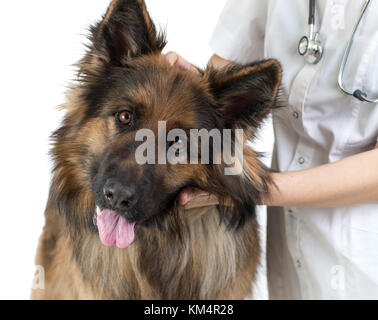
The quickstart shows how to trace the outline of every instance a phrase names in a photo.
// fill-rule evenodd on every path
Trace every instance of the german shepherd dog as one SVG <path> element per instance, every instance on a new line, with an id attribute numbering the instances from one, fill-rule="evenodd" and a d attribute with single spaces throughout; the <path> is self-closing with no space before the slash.
<path id="1" fill-rule="evenodd" d="M 223 159 L 220 164 L 179 164 L 137 164 L 135 150 L 142 144 L 136 140 L 137 130 L 146 128 L 158 135 L 158 121 L 164 121 L 168 130 L 176 128 L 186 131 L 193 129 L 243 129 L 245 138 L 251 139 L 264 118 L 276 104 L 281 78 L 281 68 L 277 60 L 266 60 L 246 65 L 233 64 L 223 69 L 216 69 L 210 65 L 196 74 L 170 65 L 162 54 L 165 43 L 164 36 L 158 33 L 142 0 L 113 0 L 101 22 L 91 28 L 90 44 L 84 57 L 78 64 L 78 79 L 69 90 L 65 104 L 66 114 L 59 129 L 52 135 L 53 143 L 51 153 L 54 164 L 53 175 L 45 215 L 46 219 L 37 254 L 36 263 L 45 269 L 45 290 L 33 290 L 32 299 L 241 299 L 250 293 L 259 260 L 260 247 L 254 207 L 267 192 L 271 174 L 259 160 L 259 154 L 246 145 L 242 149 L 243 155 L 242 172 L 236 175 L 224 175 L 226 164 Z M 220 205 L 186 210 L 178 204 L 177 196 L 186 187 L 193 187 L 219 197 Z"/>

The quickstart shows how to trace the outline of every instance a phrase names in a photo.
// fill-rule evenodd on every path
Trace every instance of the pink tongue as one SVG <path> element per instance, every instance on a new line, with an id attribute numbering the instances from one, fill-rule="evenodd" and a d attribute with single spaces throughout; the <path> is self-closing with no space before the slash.
<path id="1" fill-rule="evenodd" d="M 120 248 L 125 248 L 131 244 L 134 240 L 134 229 L 135 223 L 128 222 L 127 220 L 115 212 L 111 210 L 107 210 L 103 209 L 101 216 L 97 216 L 97 225 L 99 232 L 100 239 L 103 244 L 107 246 L 113 246 L 115 245 Z"/>

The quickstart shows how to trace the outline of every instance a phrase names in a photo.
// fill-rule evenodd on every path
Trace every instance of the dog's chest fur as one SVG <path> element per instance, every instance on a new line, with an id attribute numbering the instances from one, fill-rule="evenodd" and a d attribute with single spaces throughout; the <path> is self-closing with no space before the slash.
<path id="1" fill-rule="evenodd" d="M 218 215 L 215 207 L 189 210 L 188 215 L 197 216 L 187 229 L 183 239 L 174 238 L 157 230 L 140 230 L 136 232 L 137 241 L 127 249 L 109 248 L 102 245 L 95 234 L 84 234 L 74 240 L 67 232 L 61 231 L 58 237 L 53 236 L 58 228 L 57 224 L 49 224 L 49 218 L 45 227 L 44 236 L 41 240 L 37 262 L 39 264 L 45 264 L 46 280 L 46 290 L 37 290 L 33 292 L 33 298 L 52 299 L 241 299 L 250 293 L 258 259 L 259 249 L 256 221 L 252 220 L 237 232 L 229 232 L 225 226 L 219 224 Z"/>

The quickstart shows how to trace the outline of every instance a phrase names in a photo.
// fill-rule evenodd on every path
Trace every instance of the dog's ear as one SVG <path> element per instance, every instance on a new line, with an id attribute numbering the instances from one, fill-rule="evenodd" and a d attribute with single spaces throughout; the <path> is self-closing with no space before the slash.
<path id="1" fill-rule="evenodd" d="M 261 122 L 275 104 L 277 97 L 281 80 L 281 66 L 277 60 L 271 59 L 247 65 L 234 65 L 218 70 L 211 70 L 209 77 L 210 88 L 220 107 L 224 126 L 226 128 L 241 128 L 250 131 L 251 128 L 257 128 Z"/>
<path id="2" fill-rule="evenodd" d="M 160 52 L 165 47 L 165 40 L 163 35 L 159 35 L 150 17 L 143 0 L 113 0 L 101 22 L 91 28 L 92 35 L 91 40 L 92 44 L 89 54 L 91 58 L 96 58 L 96 63 L 101 63 L 107 65 L 123 66 L 129 60 L 136 57 L 147 54 Z"/>
<path id="3" fill-rule="evenodd" d="M 219 70 L 210 69 L 208 75 L 211 93 L 215 97 L 216 103 L 221 119 L 223 127 L 227 129 L 243 129 L 244 133 L 243 138 L 250 138 L 273 107 L 277 106 L 277 100 L 281 79 L 281 66 L 277 60 L 266 60 L 247 65 L 232 65 Z M 260 202 L 262 197 L 266 197 L 268 193 L 268 186 L 271 181 L 269 170 L 259 161 L 258 154 L 251 149 L 244 146 L 244 140 L 238 148 L 244 156 L 238 162 L 242 170 L 238 170 L 233 174 L 228 175 L 224 174 L 224 167 L 220 170 L 216 167 L 213 179 L 217 184 L 223 187 L 217 191 L 219 199 L 231 199 L 232 206 L 221 206 L 224 216 L 227 216 L 230 226 L 242 226 L 247 220 L 255 215 L 255 206 Z"/>

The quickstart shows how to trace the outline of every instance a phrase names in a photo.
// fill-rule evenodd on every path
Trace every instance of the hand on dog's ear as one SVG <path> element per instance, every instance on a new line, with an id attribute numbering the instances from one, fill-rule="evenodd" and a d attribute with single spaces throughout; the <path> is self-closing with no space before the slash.
<path id="1" fill-rule="evenodd" d="M 271 59 L 243 66 L 239 65 L 234 65 L 218 70 L 211 70 L 209 74 L 209 81 L 212 92 L 220 106 L 225 128 L 240 128 L 244 129 L 257 128 L 266 115 L 270 112 L 271 108 L 275 106 L 281 80 L 281 66 L 277 60 Z"/>
<path id="2" fill-rule="evenodd" d="M 164 36 L 158 34 L 154 25 L 149 15 L 143 0 L 113 0 L 110 5 L 102 21 L 92 28 L 92 39 L 93 46 L 91 54 L 98 55 L 103 63 L 112 65 L 121 66 L 130 59 L 143 55 L 161 51 L 165 45 L 165 41 Z"/>

